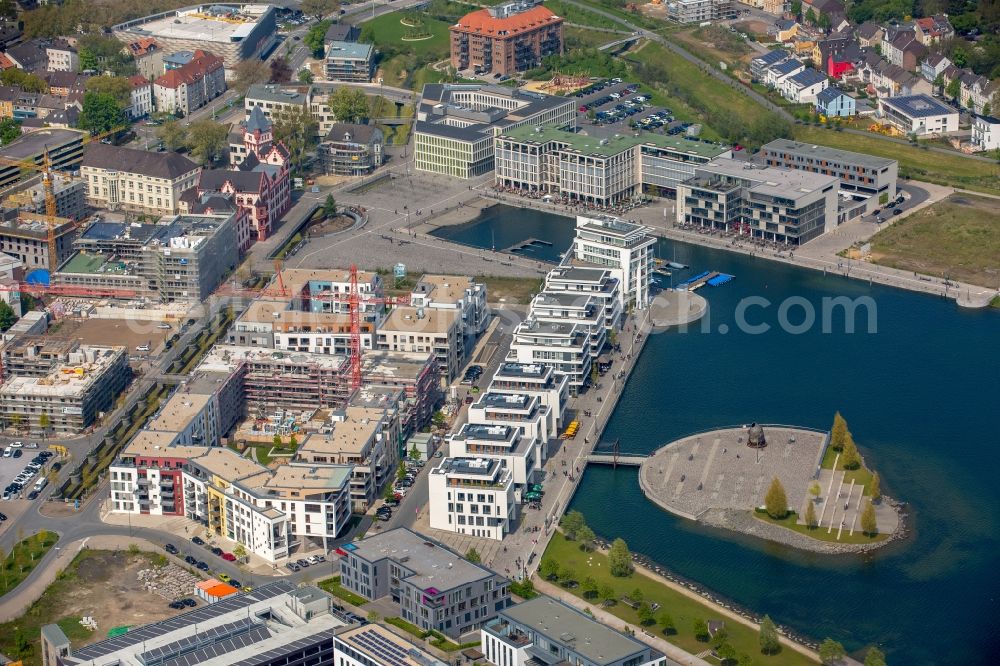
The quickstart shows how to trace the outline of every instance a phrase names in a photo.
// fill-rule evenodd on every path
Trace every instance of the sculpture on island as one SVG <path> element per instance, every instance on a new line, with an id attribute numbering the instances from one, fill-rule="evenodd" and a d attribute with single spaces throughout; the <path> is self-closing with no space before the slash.
<path id="1" fill-rule="evenodd" d="M 748 447 L 758 449 L 766 447 L 767 444 L 763 429 L 760 425 L 755 422 L 750 424 L 748 431 L 747 444 Z"/>

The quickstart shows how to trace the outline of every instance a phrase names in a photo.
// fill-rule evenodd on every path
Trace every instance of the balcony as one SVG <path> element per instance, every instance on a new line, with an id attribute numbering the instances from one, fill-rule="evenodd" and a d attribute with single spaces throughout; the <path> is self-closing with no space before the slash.
<path id="1" fill-rule="evenodd" d="M 496 620 L 483 627 L 487 632 L 499 638 L 509 645 L 520 648 L 531 644 L 532 642 L 528 636 L 513 625 L 502 620 Z"/>

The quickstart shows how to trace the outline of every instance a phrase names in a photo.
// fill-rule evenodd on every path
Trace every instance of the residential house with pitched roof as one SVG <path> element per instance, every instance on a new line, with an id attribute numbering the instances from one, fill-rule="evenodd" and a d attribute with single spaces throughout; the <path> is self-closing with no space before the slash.
<path id="1" fill-rule="evenodd" d="M 955 33 L 954 29 L 946 15 L 937 15 L 914 20 L 914 28 L 917 39 L 924 45 L 928 47 L 936 43 L 947 40 L 954 37 Z"/>
<path id="2" fill-rule="evenodd" d="M 90 75 L 79 74 L 74 71 L 56 71 L 51 73 L 46 77 L 50 90 L 50 94 L 61 97 L 68 97 L 73 90 L 82 92 L 85 90 L 85 84 Z"/>
<path id="3" fill-rule="evenodd" d="M 0 86 L 0 119 L 9 118 L 14 118 L 14 104 L 21 92 L 20 87 Z"/>
<path id="4" fill-rule="evenodd" d="M 48 63 L 48 58 L 46 50 L 46 43 L 41 40 L 36 39 L 23 42 L 14 46 L 9 47 L 6 51 L 6 55 L 16 67 L 27 72 L 38 73 L 46 71 Z"/>
<path id="5" fill-rule="evenodd" d="M 841 0 L 803 0 L 801 10 L 803 16 L 806 16 L 810 9 L 814 13 L 818 22 L 824 15 L 828 18 L 830 23 L 831 29 L 837 30 L 846 17 L 846 12 L 844 4 Z"/>
<path id="6" fill-rule="evenodd" d="M 832 78 L 839 79 L 855 70 L 856 65 L 864 56 L 864 52 L 851 37 L 844 35 L 839 36 L 822 41 L 818 45 L 821 58 L 815 62 L 820 63 L 823 71 Z"/>
<path id="7" fill-rule="evenodd" d="M 938 75 L 942 75 L 947 68 L 952 65 L 951 61 L 944 55 L 940 53 L 932 53 L 921 62 L 920 69 L 921 76 L 932 83 Z"/>
<path id="8" fill-rule="evenodd" d="M 155 39 L 150 37 L 143 37 L 126 44 L 122 51 L 134 57 L 138 72 L 150 81 L 164 73 L 164 51 Z"/>
<path id="9" fill-rule="evenodd" d="M 201 167 L 182 155 L 172 152 L 160 153 L 107 145 L 93 141 L 88 146 L 81 165 L 81 174 L 87 185 L 87 203 L 98 208 L 164 215 L 178 213 L 181 193 L 194 186 L 197 182 Z"/>
<path id="10" fill-rule="evenodd" d="M 64 39 L 57 39 L 46 46 L 47 66 L 47 71 L 52 72 L 76 72 L 79 68 L 79 58 L 77 50 L 74 45 Z"/>
<path id="11" fill-rule="evenodd" d="M 995 100 L 996 94 L 1000 88 L 1000 80 L 990 81 L 987 77 L 978 75 L 968 70 L 960 79 L 960 101 L 962 105 L 976 113 L 984 113 L 983 109 L 988 104 L 990 113 L 996 107 Z"/>
<path id="12" fill-rule="evenodd" d="M 130 100 L 129 106 L 126 110 L 129 118 L 133 120 L 147 116 L 153 112 L 153 102 L 152 85 L 150 81 L 141 75 L 134 75 L 128 78 L 131 87 Z"/>
<path id="13" fill-rule="evenodd" d="M 829 85 L 828 78 L 824 73 L 812 68 L 807 68 L 796 74 L 786 78 L 781 85 L 781 93 L 787 99 L 795 103 L 815 103 L 817 94 Z"/>
<path id="14" fill-rule="evenodd" d="M 908 71 L 916 71 L 919 63 L 927 54 L 927 48 L 917 39 L 914 30 L 899 30 L 891 40 L 884 41 L 882 47 L 883 54 L 891 63 L 904 68 Z"/>
<path id="15" fill-rule="evenodd" d="M 217 193 L 233 195 L 237 204 L 246 210 L 253 235 L 255 240 L 266 240 L 275 224 L 291 205 L 291 193 L 289 173 L 289 153 L 284 144 L 273 140 L 272 124 L 265 116 L 260 107 L 254 106 L 244 124 L 243 133 L 247 156 L 243 161 L 229 170 L 217 169 L 203 171 L 197 185 L 198 198 Z"/>
<path id="16" fill-rule="evenodd" d="M 800 61 L 796 59 L 790 59 L 778 63 L 770 67 L 764 72 L 763 79 L 764 83 L 770 87 L 779 89 L 783 81 L 787 78 L 797 74 L 805 69 L 805 65 Z"/>
<path id="17" fill-rule="evenodd" d="M 827 117 L 853 117 L 856 113 L 856 103 L 855 99 L 848 95 L 840 89 L 833 86 L 829 86 L 818 93 L 816 97 L 816 110 Z"/>
<path id="18" fill-rule="evenodd" d="M 226 89 L 225 72 L 224 64 L 222 59 L 208 52 L 197 50 L 189 62 L 175 69 L 171 69 L 155 79 L 153 86 L 153 95 L 157 110 L 168 113 L 179 113 L 185 116 L 207 104 L 213 99 L 224 93 Z"/>
<path id="19" fill-rule="evenodd" d="M 860 47 L 865 48 L 872 48 L 877 47 L 881 43 L 885 33 L 884 29 L 879 25 L 871 21 L 867 21 L 858 26 L 855 32 L 855 36 Z"/>

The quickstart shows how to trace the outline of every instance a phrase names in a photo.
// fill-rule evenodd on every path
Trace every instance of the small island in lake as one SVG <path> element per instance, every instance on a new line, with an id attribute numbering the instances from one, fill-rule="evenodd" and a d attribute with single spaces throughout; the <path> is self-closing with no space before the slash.
<path id="1" fill-rule="evenodd" d="M 879 474 L 867 468 L 844 419 L 837 412 L 830 432 L 788 426 L 751 424 L 692 435 L 661 447 L 642 463 L 639 474 L 640 484 L 646 497 L 664 509 L 679 516 L 812 551 L 828 553 L 857 552 L 878 547 L 903 534 L 900 516 L 895 503 L 881 495 Z"/>

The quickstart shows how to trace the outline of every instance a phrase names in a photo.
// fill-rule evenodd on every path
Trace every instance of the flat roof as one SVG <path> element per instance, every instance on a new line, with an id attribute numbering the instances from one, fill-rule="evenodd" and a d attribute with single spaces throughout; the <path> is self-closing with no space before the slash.
<path id="1" fill-rule="evenodd" d="M 277 84 L 254 84 L 249 87 L 245 100 L 259 100 L 282 104 L 293 104 L 302 105 L 306 103 L 310 86 L 284 86 Z"/>
<path id="2" fill-rule="evenodd" d="M 880 97 L 879 102 L 895 109 L 913 118 L 921 118 L 940 115 L 958 114 L 958 111 L 941 103 L 928 95 L 918 94 L 919 95 L 901 96 L 885 98 Z"/>
<path id="3" fill-rule="evenodd" d="M 821 160 L 864 166 L 877 169 L 893 165 L 897 161 L 867 154 L 837 149 L 824 146 L 785 139 L 776 139 L 762 146 L 763 151 L 777 152 L 808 156 Z"/>
<path id="4" fill-rule="evenodd" d="M 82 141 L 85 133 L 74 130 L 58 128 L 44 128 L 24 134 L 0 150 L 0 154 L 3 158 L 17 160 L 32 158 L 40 155 L 45 148 L 54 149 L 75 141 Z"/>
<path id="5" fill-rule="evenodd" d="M 471 457 L 448 457 L 441 461 L 440 465 L 431 471 L 435 474 L 452 474 L 485 479 L 491 479 L 497 476 L 502 470 L 502 462 L 499 458 Z"/>
<path id="6" fill-rule="evenodd" d="M 475 423 L 466 423 L 457 434 L 457 436 L 472 439 L 502 442 L 510 441 L 516 434 L 514 428 L 508 425 L 491 425 Z"/>
<path id="7" fill-rule="evenodd" d="M 455 309 L 421 308 L 408 306 L 394 307 L 378 331 L 409 332 L 428 334 L 445 334 L 452 328 L 462 315 Z"/>
<path id="8" fill-rule="evenodd" d="M 368 624 L 335 634 L 334 639 L 347 645 L 366 656 L 373 663 L 382 666 L 446 666 L 445 664 L 413 643 L 400 637 L 379 624 Z"/>
<path id="9" fill-rule="evenodd" d="M 365 537 L 351 543 L 353 554 L 368 561 L 375 561 L 386 558 L 392 558 L 413 573 L 404 579 L 423 591 L 444 591 L 499 575 L 484 567 L 471 563 L 439 542 L 401 527 Z"/>
<path id="10" fill-rule="evenodd" d="M 327 60 L 340 58 L 349 59 L 362 59 L 366 60 L 372 58 L 374 47 L 372 44 L 342 41 L 328 41 L 326 57 Z"/>
<path id="11" fill-rule="evenodd" d="M 244 457 L 227 447 L 203 447 L 201 454 L 190 458 L 190 462 L 227 481 L 231 482 L 258 474 L 268 472 L 267 468 L 252 460 Z"/>
<path id="12" fill-rule="evenodd" d="M 729 148 L 699 141 L 692 141 L 677 137 L 652 133 L 629 134 L 604 138 L 596 137 L 577 132 L 571 132 L 551 126 L 532 127 L 525 125 L 503 132 L 502 137 L 525 142 L 541 144 L 553 141 L 565 144 L 565 148 L 586 155 L 612 156 L 639 145 L 651 145 L 659 148 L 675 150 L 682 153 L 711 159 L 729 151 Z"/>
<path id="13" fill-rule="evenodd" d="M 149 422 L 146 427 L 152 430 L 181 431 L 213 400 L 212 394 L 190 394 L 182 390 L 175 393 L 164 405 L 154 419 Z"/>
<path id="14" fill-rule="evenodd" d="M 250 35 L 251 31 L 266 14 L 274 9 L 271 5 L 261 4 L 229 4 L 220 3 L 186 7 L 160 15 L 156 15 L 113 26 L 113 30 L 166 39 L 194 40 L 227 44 L 240 41 Z M 228 13 L 223 13 L 220 9 L 233 9 Z"/>
<path id="15" fill-rule="evenodd" d="M 477 407 L 483 406 L 493 408 L 527 410 L 533 401 L 538 399 L 534 396 L 522 393 L 499 393 L 491 391 L 487 391 L 481 395 L 479 399 L 474 406 Z"/>
<path id="16" fill-rule="evenodd" d="M 701 174 L 715 174 L 733 178 L 745 179 L 755 183 L 750 187 L 751 191 L 777 196 L 790 197 L 822 190 L 831 186 L 839 188 L 840 181 L 838 177 L 803 170 L 774 167 L 762 167 L 745 162 L 729 159 L 719 159 L 696 168 L 696 175 L 692 180 L 696 181 Z"/>
<path id="17" fill-rule="evenodd" d="M 503 362 L 499 367 L 495 376 L 502 377 L 531 378 L 540 379 L 544 378 L 553 372 L 551 366 L 538 363 Z"/>
<path id="18" fill-rule="evenodd" d="M 471 277 L 464 277 L 444 275 L 435 275 L 425 274 L 418 280 L 411 293 L 430 297 L 431 302 L 440 302 L 455 303 L 464 298 L 466 289 L 474 288 L 478 285 Z"/>
<path id="19" fill-rule="evenodd" d="M 107 264 L 109 264 L 108 258 L 101 254 L 95 254 L 82 251 L 77 251 L 59 267 L 58 272 L 64 273 L 85 274 L 90 274 L 107 273 L 107 270 L 103 270 Z"/>
<path id="20" fill-rule="evenodd" d="M 649 646 L 623 634 L 552 597 L 542 595 L 500 611 L 499 616 L 515 624 L 527 627 L 558 644 L 565 645 L 588 660 L 598 664 L 610 664 L 625 660 L 634 655 L 650 650 Z"/>
<path id="21" fill-rule="evenodd" d="M 385 380 L 396 378 L 407 381 L 413 381 L 420 377 L 427 369 L 433 360 L 433 352 L 420 353 L 410 352 L 370 351 L 362 353 L 362 373 L 371 382 L 377 383 L 380 379 Z"/>
<path id="22" fill-rule="evenodd" d="M 299 453 L 309 452 L 330 455 L 334 454 L 361 455 L 367 446 L 373 442 L 382 425 L 386 422 L 386 413 L 384 409 L 349 406 L 337 412 L 343 416 L 342 420 L 334 420 L 332 426 L 333 432 L 329 434 L 312 434 L 302 443 Z"/>
<path id="23" fill-rule="evenodd" d="M 339 465 L 304 463 L 292 463 L 279 466 L 267 480 L 264 485 L 265 489 L 276 490 L 296 491 L 303 490 L 339 490 L 343 488 L 349 483 L 354 468 L 350 465 Z"/>

